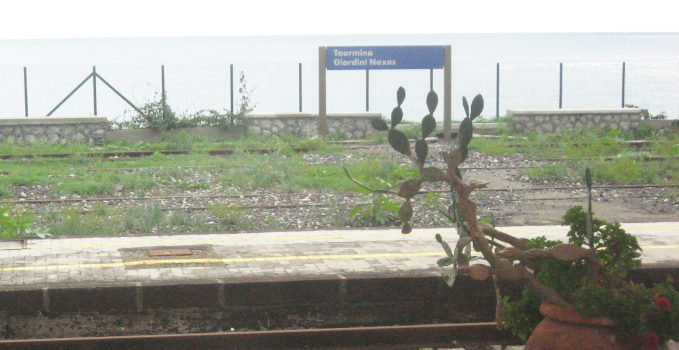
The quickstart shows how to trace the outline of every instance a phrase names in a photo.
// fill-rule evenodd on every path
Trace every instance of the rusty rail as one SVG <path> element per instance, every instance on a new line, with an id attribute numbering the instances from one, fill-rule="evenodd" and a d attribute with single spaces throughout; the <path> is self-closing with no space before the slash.
<path id="1" fill-rule="evenodd" d="M 144 167 L 130 167 L 108 168 L 86 168 L 85 170 L 90 172 L 107 171 L 114 171 L 119 172 L 128 171 L 159 170 L 182 169 L 224 169 L 224 166 L 216 165 L 197 165 L 195 166 L 188 166 L 166 167 L 159 166 L 157 167 L 150 166 Z M 480 167 L 459 167 L 460 170 L 485 170 L 489 171 L 498 170 L 515 170 L 526 169 L 541 168 L 544 166 L 509 166 L 487 167 Z M 228 168 L 248 168 L 248 166 L 240 165 L 230 166 Z M 335 163 L 323 163 L 323 165 L 339 165 Z M 310 165 L 318 165 L 320 164 L 306 163 Z"/>
<path id="2" fill-rule="evenodd" d="M 293 349 L 313 348 L 320 349 L 326 348 L 343 349 L 409 349 L 421 347 L 456 347 L 467 344 L 519 344 L 519 340 L 502 330 L 498 330 L 495 323 L 485 323 L 453 324 L 435 324 L 400 326 L 360 327 L 319 329 L 286 330 L 216 333 L 147 335 L 75 338 L 10 340 L 0 341 L 0 349 L 105 349 L 109 350 L 124 349 L 162 349 L 166 350 L 183 349 Z"/>
<path id="3" fill-rule="evenodd" d="M 206 154 L 212 156 L 217 156 L 232 155 L 239 151 L 249 153 L 266 154 L 273 153 L 279 150 L 278 148 L 253 148 L 249 149 L 224 149 L 202 150 L 150 150 L 128 151 L 90 152 L 58 153 L 12 154 L 0 154 L 0 159 L 4 160 L 8 159 L 47 158 L 65 158 L 74 156 L 100 158 L 105 159 L 127 157 L 132 158 L 149 156 L 155 153 L 171 155 Z M 582 158 L 553 158 L 531 159 L 535 161 L 576 161 L 602 159 L 602 157 L 584 157 Z M 645 161 L 658 161 L 672 159 L 679 159 L 677 156 L 644 156 L 639 158 Z M 345 145 L 344 148 L 349 149 L 366 149 L 373 148 L 381 145 Z M 308 147 L 296 147 L 291 150 L 297 153 L 305 153 L 313 150 Z M 649 141 L 628 141 L 627 143 L 632 146 L 638 147 Z M 619 158 L 614 156 L 603 157 L 604 160 L 613 160 Z M 508 145 L 508 147 L 517 147 L 522 145 Z M 550 145 L 541 145 L 545 147 L 550 147 Z"/>
<path id="4" fill-rule="evenodd" d="M 35 204 L 58 203 L 97 202 L 136 201 L 159 200 L 205 199 L 247 198 L 254 198 L 267 196 L 269 194 L 237 194 L 233 195 L 215 195 L 195 196 L 189 195 L 167 196 L 127 197 L 91 197 L 77 198 L 55 199 L 30 199 L 30 198 L 15 200 L 0 200 L 0 204 Z M 478 189 L 477 192 L 518 192 L 568 190 L 584 190 L 584 188 L 563 186 L 546 186 L 544 187 L 516 188 L 489 188 Z M 593 189 L 630 189 L 653 188 L 679 188 L 679 184 L 637 184 L 633 185 L 608 185 L 592 186 Z M 553 198 L 538 198 L 532 200 L 550 200 L 573 199 L 583 199 L 580 197 L 561 197 Z M 436 190 L 432 190 L 420 191 L 419 194 L 431 193 L 448 193 L 448 190 Z M 283 204 L 284 205 L 272 205 L 254 206 L 251 208 L 288 207 L 292 206 Z M 298 195 L 295 193 L 275 193 L 276 196 L 284 197 Z M 304 204 L 302 205 L 292 205 L 301 207 L 322 206 L 317 204 Z M 353 197 L 359 195 L 351 194 L 352 195 L 344 194 L 345 197 Z M 635 196 L 635 198 L 646 198 L 652 196 Z"/>
<path id="5" fill-rule="evenodd" d="M 213 156 L 228 155 L 232 155 L 237 152 L 264 154 L 273 153 L 279 150 L 276 148 L 254 148 L 250 149 L 225 149 L 203 150 L 155 150 L 133 151 L 90 152 L 58 153 L 17 154 L 0 154 L 0 159 L 35 158 L 65 158 L 74 156 L 100 158 L 128 157 L 132 158 L 149 156 L 157 153 L 165 155 L 177 155 L 200 154 L 205 154 Z M 291 150 L 298 153 L 310 152 L 310 148 L 292 148 Z"/>

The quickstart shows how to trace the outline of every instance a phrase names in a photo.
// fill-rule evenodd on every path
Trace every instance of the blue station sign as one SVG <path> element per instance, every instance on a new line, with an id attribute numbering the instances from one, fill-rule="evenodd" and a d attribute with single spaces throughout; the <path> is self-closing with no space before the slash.
<path id="1" fill-rule="evenodd" d="M 443 68 L 444 62 L 444 46 L 345 46 L 341 47 L 326 47 L 327 57 L 326 69 L 330 70 L 366 70 L 389 69 L 438 69 Z"/>

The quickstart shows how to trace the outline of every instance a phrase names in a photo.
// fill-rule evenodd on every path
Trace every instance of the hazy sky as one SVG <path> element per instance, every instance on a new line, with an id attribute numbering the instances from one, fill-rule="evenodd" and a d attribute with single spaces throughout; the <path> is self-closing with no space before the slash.
<path id="1" fill-rule="evenodd" d="M 249 0 L 228 1 L 188 0 L 4 0 L 0 6 L 0 39 L 186 36 L 233 35 L 359 34 L 378 33 L 561 32 L 678 32 L 679 27 L 675 0 L 616 1 L 578 0 L 557 1 L 543 0 L 386 0 L 279 0 L 275 1 Z"/>

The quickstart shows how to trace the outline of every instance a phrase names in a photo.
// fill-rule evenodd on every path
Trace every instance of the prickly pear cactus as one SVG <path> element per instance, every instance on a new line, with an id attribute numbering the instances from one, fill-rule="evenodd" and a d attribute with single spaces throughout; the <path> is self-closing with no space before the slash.
<path id="1" fill-rule="evenodd" d="M 438 103 L 438 96 L 433 90 L 428 93 L 426 99 L 427 114 L 423 117 L 421 124 L 421 136 L 415 140 L 415 150 L 414 155 L 410 148 L 410 143 L 406 136 L 396 128 L 403 118 L 402 106 L 406 95 L 402 86 L 397 89 L 397 106 L 392 110 L 390 126 L 380 118 L 373 119 L 372 124 L 375 129 L 388 132 L 388 140 L 393 149 L 407 157 L 414 163 L 420 174 L 419 178 L 406 180 L 401 184 L 398 192 L 390 193 L 405 199 L 399 211 L 402 233 L 406 234 L 412 232 L 413 202 L 424 182 L 446 182 L 451 186 L 451 204 L 447 210 L 438 210 L 457 225 L 457 232 L 460 237 L 454 250 L 437 234 L 436 239 L 443 247 L 446 257 L 439 259 L 438 265 L 443 267 L 452 265 L 445 277 L 449 286 L 454 283 L 458 267 L 466 267 L 473 258 L 471 254 L 471 245 L 474 240 L 472 232 L 481 232 L 476 222 L 476 207 L 469 198 L 469 194 L 475 189 L 485 185 L 476 183 L 464 184 L 461 180 L 462 176 L 458 166 L 468 157 L 469 151 L 468 147 L 473 135 L 473 120 L 481 114 L 484 105 L 482 95 L 477 95 L 472 101 L 471 107 L 464 96 L 462 101 L 466 116 L 459 126 L 457 148 L 441 153 L 448 169 L 425 166 L 429 152 L 426 139 L 436 128 L 436 120 L 434 116 Z M 485 276 L 480 267 L 474 267 L 475 276 Z M 352 179 L 356 183 L 373 192 L 389 193 L 389 191 L 372 190 Z M 480 244 L 487 244 L 481 233 Z"/>
<path id="2" fill-rule="evenodd" d="M 452 286 L 458 274 L 465 274 L 471 278 L 479 280 L 492 278 L 496 296 L 496 320 L 499 326 L 503 324 L 502 317 L 502 297 L 498 282 L 504 280 L 523 280 L 544 302 L 567 307 L 572 306 L 553 289 L 539 282 L 534 275 L 536 263 L 545 259 L 555 259 L 568 262 L 583 261 L 588 268 L 588 281 L 601 281 L 603 265 L 597 256 L 592 233 L 591 194 L 592 183 L 589 168 L 585 174 L 589 198 L 587 217 L 587 248 L 574 244 L 562 244 L 543 249 L 527 249 L 529 240 L 517 238 L 477 221 L 477 207 L 470 198 L 471 192 L 486 185 L 475 181 L 463 182 L 459 166 L 469 157 L 469 146 L 473 133 L 473 120 L 481 114 L 484 104 L 482 95 L 475 96 L 470 105 L 463 96 L 462 103 L 466 116 L 459 126 L 456 147 L 440 153 L 447 167 L 441 169 L 426 165 L 429 149 L 425 139 L 437 128 L 434 115 L 438 102 L 438 97 L 434 91 L 429 92 L 426 99 L 428 114 L 423 117 L 421 125 L 421 136 L 415 140 L 414 154 L 407 136 L 395 128 L 403 119 L 402 105 L 405 100 L 405 90 L 401 86 L 397 91 L 397 106 L 392 110 L 390 125 L 379 117 L 371 121 L 374 128 L 388 133 L 388 141 L 393 149 L 411 160 L 419 172 L 419 177 L 406 180 L 401 184 L 398 191 L 372 189 L 357 181 L 344 169 L 350 180 L 371 192 L 401 197 L 403 201 L 399 211 L 402 233 L 406 234 L 412 231 L 413 202 L 418 195 L 422 194 L 421 189 L 424 183 L 445 183 L 450 188 L 451 204 L 447 210 L 438 211 L 456 224 L 459 238 L 453 248 L 438 233 L 435 238 L 442 246 L 446 256 L 438 260 L 438 266 L 447 267 L 445 278 L 447 283 Z M 473 259 L 484 259 L 488 264 L 469 264 Z M 471 256 L 471 246 L 481 254 L 481 258 Z"/>
<path id="3" fill-rule="evenodd" d="M 438 95 L 433 90 L 428 93 L 426 99 L 426 105 L 428 112 L 423 118 L 421 124 L 421 136 L 415 140 L 414 155 L 411 150 L 410 143 L 405 134 L 396 128 L 403 118 L 403 112 L 401 107 L 405 100 L 406 94 L 404 87 L 399 87 L 397 91 L 397 106 L 391 111 L 391 121 L 390 126 L 380 118 L 373 119 L 371 123 L 377 131 L 388 131 L 388 141 L 394 150 L 408 157 L 416 166 L 420 173 L 420 178 L 407 180 L 401 186 L 397 194 L 405 199 L 399 214 L 403 233 L 409 233 L 412 229 L 411 221 L 413 213 L 412 199 L 418 194 L 423 182 L 448 182 L 449 175 L 443 170 L 433 167 L 424 167 L 430 150 L 425 139 L 436 129 L 436 121 L 434 114 L 438 105 Z M 468 145 L 471 140 L 473 131 L 472 120 L 479 116 L 483 109 L 483 97 L 479 94 L 472 100 L 471 111 L 467 100 L 463 97 L 463 105 L 467 116 L 460 125 L 457 150 L 442 154 L 451 172 L 461 178 L 461 174 L 457 168 L 468 156 Z M 458 213 L 454 210 L 450 210 L 448 214 L 451 218 L 456 218 Z"/>

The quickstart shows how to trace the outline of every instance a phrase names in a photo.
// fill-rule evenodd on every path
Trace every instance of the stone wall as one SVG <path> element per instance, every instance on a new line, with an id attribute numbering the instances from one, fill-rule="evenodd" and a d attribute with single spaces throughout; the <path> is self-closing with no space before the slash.
<path id="1" fill-rule="evenodd" d="M 32 144 L 39 141 L 54 144 L 64 144 L 68 142 L 84 142 L 94 144 L 102 144 L 105 140 L 105 132 L 108 127 L 108 123 L 107 118 L 103 117 L 20 117 L 18 118 L 0 118 L 0 142 L 5 142 L 23 144 Z"/>
<path id="2" fill-rule="evenodd" d="M 119 129 L 107 130 L 105 133 L 105 140 L 108 142 L 128 142 L 133 144 L 141 142 L 153 143 L 154 142 L 172 141 L 178 139 L 188 139 L 184 136 L 192 137 L 205 138 L 210 140 L 221 141 L 225 141 L 232 140 L 239 137 L 244 134 L 244 128 L 239 126 L 235 127 L 216 127 L 204 126 L 202 127 L 192 127 L 170 130 L 170 131 L 151 129 Z"/>
<path id="3" fill-rule="evenodd" d="M 257 135 L 295 135 L 305 137 L 310 137 L 318 134 L 317 130 L 318 114 L 292 113 L 290 114 L 283 114 L 261 115 L 255 114 L 246 116 L 245 122 L 250 133 Z M 344 114 L 328 114 L 327 119 L 329 134 L 338 134 L 353 139 L 359 139 L 376 132 L 372 127 L 370 123 L 370 119 L 383 116 L 379 113 L 346 113 Z"/>
<path id="4" fill-rule="evenodd" d="M 635 129 L 639 124 L 642 118 L 642 109 L 638 108 L 623 108 L 619 109 L 577 110 L 568 110 L 564 109 L 556 110 L 509 110 L 510 121 L 515 131 L 524 132 L 554 133 L 566 130 L 588 128 L 606 128 L 617 129 L 628 131 Z"/>
<path id="5" fill-rule="evenodd" d="M 120 141 L 124 140 L 152 142 L 164 139 L 166 132 L 150 129 L 108 130 L 108 119 L 104 117 L 20 117 L 16 118 L 0 118 L 0 142 L 6 142 L 22 144 L 31 144 L 37 142 L 46 142 L 54 144 L 63 144 L 69 142 L 81 142 L 93 144 L 101 144 L 107 141 Z M 296 135 L 304 137 L 309 137 L 317 135 L 317 115 L 312 114 L 292 113 L 294 114 L 248 115 L 245 122 L 249 131 L 256 135 Z M 327 121 L 330 134 L 340 134 L 350 138 L 362 138 L 375 132 L 370 123 L 370 119 L 383 116 L 379 113 L 328 114 Z M 232 130 L 219 127 L 183 128 L 186 133 L 220 139 L 234 137 L 243 131 L 239 128 Z"/>

